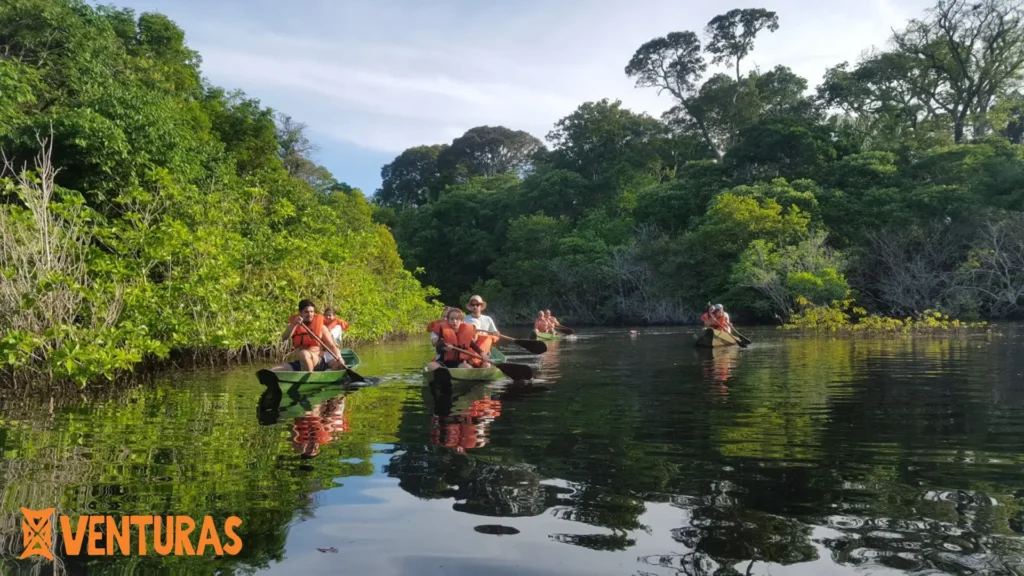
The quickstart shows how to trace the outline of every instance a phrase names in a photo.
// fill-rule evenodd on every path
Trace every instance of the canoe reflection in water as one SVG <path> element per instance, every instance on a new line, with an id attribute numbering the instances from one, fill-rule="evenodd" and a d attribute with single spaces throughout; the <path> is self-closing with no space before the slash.
<path id="1" fill-rule="evenodd" d="M 463 453 L 467 450 L 480 448 L 488 444 L 488 428 L 501 414 L 501 401 L 497 396 L 491 394 L 491 387 L 482 383 L 472 383 L 466 391 L 466 384 L 454 384 L 455 389 L 463 388 L 462 393 L 453 392 L 452 387 L 429 386 L 434 406 L 431 422 L 430 442 L 435 445 L 451 449 L 457 453 Z"/>
<path id="2" fill-rule="evenodd" d="M 315 458 L 319 452 L 320 446 L 325 445 L 338 439 L 339 435 L 350 430 L 344 414 L 346 395 L 329 399 L 317 405 L 301 416 L 296 417 L 292 426 L 291 440 L 293 450 L 305 458 Z"/>
<path id="3" fill-rule="evenodd" d="M 719 348 L 695 348 L 696 353 L 700 355 L 703 380 L 710 383 L 709 392 L 712 396 L 726 397 L 728 393 L 727 381 L 733 377 L 733 372 L 738 360 L 738 347 L 721 347 Z"/>
<path id="4" fill-rule="evenodd" d="M 336 386 L 329 385 L 303 386 L 294 385 L 283 391 L 278 387 L 268 387 L 260 397 L 258 408 L 258 418 L 261 425 L 273 425 L 284 419 L 292 418 L 290 440 L 293 450 L 303 458 L 315 458 L 320 451 L 320 447 L 338 439 L 339 435 L 350 430 L 345 413 L 345 406 L 347 395 Z"/>
<path id="5" fill-rule="evenodd" d="M 450 449 L 459 454 L 464 454 L 468 450 L 481 448 L 489 444 L 489 432 L 491 424 L 502 415 L 502 401 L 548 390 L 546 386 L 528 383 L 517 383 L 509 385 L 494 383 L 455 383 L 447 388 L 431 384 L 424 389 L 429 390 L 433 405 L 430 434 L 430 442 L 435 445 Z"/>

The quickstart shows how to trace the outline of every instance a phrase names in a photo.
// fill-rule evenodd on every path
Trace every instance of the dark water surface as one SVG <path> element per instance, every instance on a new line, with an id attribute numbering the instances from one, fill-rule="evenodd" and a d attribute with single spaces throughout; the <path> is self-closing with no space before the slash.
<path id="1" fill-rule="evenodd" d="M 752 349 L 697 353 L 690 329 L 645 329 L 633 340 L 626 330 L 584 330 L 576 339 L 552 344 L 547 355 L 532 358 L 504 345 L 511 360 L 532 363 L 541 379 L 529 387 L 503 382 L 455 386 L 452 398 L 434 398 L 417 375 L 430 351 L 425 340 L 361 350 L 364 374 L 385 377 L 379 386 L 346 392 L 333 387 L 264 397 L 250 366 L 217 372 L 181 373 L 129 391 L 56 399 L 5 395 L 0 401 L 0 491 L 2 514 L 2 573 L 51 573 L 52 563 L 38 559 L 16 560 L 22 551 L 21 508 L 57 507 L 62 514 L 168 514 L 240 516 L 243 551 L 234 557 L 65 557 L 61 564 L 68 573 L 154 573 L 264 572 L 276 574 L 569 574 L 662 575 L 685 574 L 1024 574 L 1024 328 L 1002 327 L 998 338 L 847 340 L 797 338 L 770 330 L 751 331 Z"/>

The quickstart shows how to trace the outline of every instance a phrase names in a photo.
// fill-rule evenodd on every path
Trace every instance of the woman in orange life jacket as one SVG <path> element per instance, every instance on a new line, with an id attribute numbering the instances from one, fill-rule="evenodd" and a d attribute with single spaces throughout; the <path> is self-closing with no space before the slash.
<path id="1" fill-rule="evenodd" d="M 436 329 L 438 340 L 435 348 L 438 355 L 427 367 L 427 371 L 433 371 L 439 368 L 467 368 L 490 367 L 489 359 L 476 342 L 477 336 L 475 327 L 463 322 L 464 316 L 461 310 L 454 308 L 448 310 L 446 317 L 447 323 Z M 466 350 L 470 350 L 487 359 L 483 361 L 452 349 L 457 347 Z"/>
<path id="2" fill-rule="evenodd" d="M 702 322 L 706 328 L 718 328 L 718 324 L 714 316 L 715 309 L 713 305 L 708 304 L 707 310 L 701 317 Z"/>
<path id="3" fill-rule="evenodd" d="M 281 340 L 291 340 L 294 349 L 286 359 L 286 363 L 271 368 L 272 371 L 325 371 L 331 369 L 336 370 L 344 368 L 345 364 L 330 332 L 325 325 L 324 317 L 315 312 L 315 306 L 312 301 L 305 299 L 299 302 L 299 313 L 293 316 L 289 325 L 282 334 Z M 321 356 L 321 341 L 333 356 L 331 362 Z"/>

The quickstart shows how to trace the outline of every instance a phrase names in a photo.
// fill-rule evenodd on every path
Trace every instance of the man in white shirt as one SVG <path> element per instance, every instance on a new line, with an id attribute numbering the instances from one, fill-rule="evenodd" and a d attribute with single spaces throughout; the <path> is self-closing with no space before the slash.
<path id="1" fill-rule="evenodd" d="M 479 331 L 486 332 L 499 333 L 496 325 L 491 317 L 481 314 L 486 307 L 486 302 L 478 295 L 474 295 L 470 298 L 467 307 L 471 313 L 465 317 L 465 322 L 474 326 Z M 481 335 L 478 340 L 478 344 L 485 352 L 489 351 L 494 342 L 498 340 L 498 336 L 493 336 Z"/>

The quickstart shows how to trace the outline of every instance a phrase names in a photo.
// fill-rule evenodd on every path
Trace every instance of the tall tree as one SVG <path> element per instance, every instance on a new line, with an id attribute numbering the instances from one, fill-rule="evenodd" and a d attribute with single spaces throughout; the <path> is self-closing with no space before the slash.
<path id="1" fill-rule="evenodd" d="M 546 138 L 555 145 L 550 160 L 555 167 L 577 172 L 594 185 L 594 189 L 603 195 L 615 193 L 619 185 L 631 179 L 639 171 L 660 166 L 661 143 L 665 136 L 665 127 L 655 119 L 643 114 L 638 114 L 622 107 L 621 102 L 604 99 L 598 102 L 584 103 L 568 116 L 558 121 Z"/>
<path id="2" fill-rule="evenodd" d="M 690 31 L 668 33 L 665 37 L 655 38 L 645 43 L 636 51 L 625 69 L 626 76 L 636 79 L 636 86 L 643 88 L 656 88 L 658 92 L 667 91 L 676 99 L 677 105 L 668 113 L 691 125 L 714 150 L 717 158 L 721 158 L 722 152 L 717 145 L 706 122 L 704 112 L 694 101 L 700 81 L 708 66 L 701 52 L 701 43 L 696 34 Z"/>
<path id="3" fill-rule="evenodd" d="M 421 206 L 432 200 L 437 199 L 447 183 L 439 170 L 438 163 L 438 156 L 447 149 L 448 145 L 433 145 L 429 146 L 418 146 L 405 150 L 390 163 L 381 168 L 382 186 L 375 194 L 375 201 L 382 206 L 396 207 Z"/>
<path id="4" fill-rule="evenodd" d="M 1024 63 L 1024 13 L 1019 0 L 939 0 L 924 20 L 912 20 L 905 29 L 894 34 L 893 41 L 898 52 L 910 58 L 916 73 L 906 77 L 925 106 L 944 112 L 952 121 L 954 142 L 961 143 L 973 118 L 974 135 L 983 135 L 988 129 L 985 117 L 999 94 L 1021 80 Z"/>
<path id="5" fill-rule="evenodd" d="M 515 172 L 521 175 L 530 168 L 532 156 L 543 146 L 540 140 L 526 132 L 512 130 L 503 126 L 480 126 L 471 129 L 457 139 L 437 157 L 439 169 L 447 175 L 450 180 L 462 182 L 476 176 L 489 177 L 509 172 Z"/>
<path id="6" fill-rule="evenodd" d="M 729 65 L 734 63 L 737 83 L 741 82 L 740 63 L 753 49 L 755 38 L 760 31 L 766 29 L 771 32 L 778 30 L 779 26 L 777 13 L 763 9 L 734 9 L 713 18 L 705 28 L 710 40 L 705 50 L 713 55 L 712 63 Z"/>

